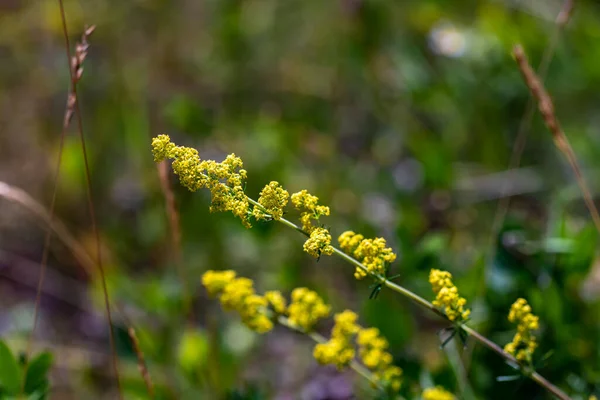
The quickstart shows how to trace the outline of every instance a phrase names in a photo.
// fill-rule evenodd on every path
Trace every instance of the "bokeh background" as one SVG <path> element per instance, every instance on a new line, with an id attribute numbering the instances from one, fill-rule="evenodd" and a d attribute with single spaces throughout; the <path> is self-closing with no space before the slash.
<path id="1" fill-rule="evenodd" d="M 247 193 L 255 197 L 268 181 L 278 180 L 291 192 L 306 188 L 333 209 L 325 222 L 335 237 L 347 229 L 386 238 L 400 256 L 390 272 L 401 275 L 396 281 L 428 299 L 433 296 L 427 279 L 430 267 L 448 269 L 473 308 L 472 325 L 503 346 L 515 332 L 505 318 L 511 303 L 522 295 L 541 318 L 539 372 L 579 400 L 590 395 L 600 380 L 600 262 L 597 250 L 598 238 L 572 172 L 537 113 L 533 117 L 519 168 L 508 172 L 509 160 L 530 97 L 511 56 L 512 45 L 521 42 L 535 67 L 553 41 L 561 0 L 450 1 L 434 0 L 185 0 L 65 1 L 71 43 L 78 40 L 86 25 L 95 24 L 79 92 L 102 255 L 113 307 L 122 381 L 127 399 L 147 398 L 126 329 L 135 327 L 160 399 L 368 399 L 374 394 L 360 377 L 315 364 L 310 340 L 281 328 L 263 337 L 248 331 L 235 315 L 222 311 L 199 284 L 206 269 L 232 269 L 255 280 L 259 291 L 307 286 L 321 293 L 337 312 L 349 308 L 359 312 L 361 324 L 377 326 L 390 341 L 396 364 L 404 368 L 403 396 L 415 399 L 422 388 L 440 383 L 463 399 L 548 399 L 549 395 L 529 381 L 496 382 L 515 371 L 488 350 L 469 342 L 465 351 L 453 342 L 440 350 L 441 320 L 385 289 L 372 301 L 368 281 L 355 282 L 352 268 L 336 258 L 323 257 L 319 262 L 302 252 L 302 236 L 276 223 L 258 223 L 248 231 L 231 214 L 209 213 L 209 193 L 188 193 L 169 175 L 181 224 L 181 244 L 174 246 L 159 171 L 150 154 L 150 137 L 167 132 L 176 143 L 198 147 L 201 157 L 222 160 L 229 152 L 241 156 L 249 173 Z M 0 0 L 0 181 L 23 190 L 48 210 L 51 200 L 69 77 L 58 2 Z M 55 354 L 51 399 L 116 399 L 100 280 L 54 235 L 52 241 L 34 349 L 49 349 Z M 578 0 L 571 21 L 557 37 L 546 81 L 560 119 L 594 194 L 599 192 L 600 160 L 600 3 Z M 4 195 L 0 200 L 0 332 L 14 352 L 24 351 L 33 320 L 34 301 L 46 226 L 32 211 Z M 73 236 L 79 249 L 95 257 L 95 240 L 87 205 L 85 170 L 75 122 L 66 136 L 57 192 L 56 217 Z M 512 202 L 496 233 L 492 227 L 499 199 L 508 193 Z M 331 324 L 319 327 L 326 334 Z"/>

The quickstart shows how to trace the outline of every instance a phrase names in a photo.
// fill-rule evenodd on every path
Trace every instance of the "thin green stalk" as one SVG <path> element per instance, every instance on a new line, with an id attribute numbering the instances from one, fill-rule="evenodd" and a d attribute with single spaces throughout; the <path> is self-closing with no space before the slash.
<path id="1" fill-rule="evenodd" d="M 528 371 L 527 368 L 518 363 L 514 357 L 505 351 L 499 346 L 475 330 L 462 323 L 456 326 L 461 329 L 468 335 L 477 341 L 490 349 L 512 364 L 518 365 L 522 373 L 529 378 L 561 400 L 572 400 L 569 396 L 538 373 Z M 380 275 L 370 273 L 364 264 L 332 245 L 334 250 L 334 254 L 356 267 L 366 272 L 372 277 L 388 288 L 408 298 L 423 307 L 428 309 L 439 316 L 445 319 L 450 323 L 455 324 L 454 322 L 449 320 L 445 313 L 438 309 L 430 302 L 407 289 L 395 283 Z M 284 218 L 277 219 L 277 221 L 301 233 L 306 236 L 310 235 L 304 231 L 299 226 Z M 264 207 L 254 200 L 248 197 L 248 202 L 259 208 L 266 213 Z"/>

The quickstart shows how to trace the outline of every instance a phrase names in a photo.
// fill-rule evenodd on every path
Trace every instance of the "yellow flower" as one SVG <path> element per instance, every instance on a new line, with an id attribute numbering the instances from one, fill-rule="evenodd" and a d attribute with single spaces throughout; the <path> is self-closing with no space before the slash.
<path id="1" fill-rule="evenodd" d="M 380 336 L 380 331 L 376 328 L 367 328 L 359 330 L 357 337 L 357 343 L 359 347 L 359 354 L 364 365 L 373 370 L 377 370 L 384 369 L 392 363 L 393 359 L 392 355 L 385 350 L 388 348 L 388 343 L 386 339 Z"/>
<path id="2" fill-rule="evenodd" d="M 322 364 L 333 364 L 340 369 L 346 366 L 351 362 L 355 355 L 354 347 L 351 341 L 353 337 L 360 328 L 356 323 L 358 316 L 352 311 L 346 310 L 334 316 L 335 323 L 332 332 L 330 340 L 324 343 L 316 345 L 313 354 L 316 360 Z"/>
<path id="3" fill-rule="evenodd" d="M 293 194 L 292 193 L 291 200 L 295 208 L 302 211 L 300 219 L 302 223 L 302 228 L 306 233 L 311 233 L 314 228 L 311 220 L 318 220 L 322 216 L 327 216 L 331 213 L 329 207 L 318 204 L 318 197 L 309 194 L 307 190 L 303 190 Z"/>
<path id="4" fill-rule="evenodd" d="M 359 348 L 359 355 L 364 365 L 368 368 L 373 371 L 376 378 L 383 386 L 391 388 L 394 391 L 398 391 L 401 385 L 402 368 L 392 365 L 393 359 L 392 355 L 386 351 L 388 347 L 388 341 L 380 335 L 380 331 L 376 328 L 363 328 L 358 333 L 356 341 Z"/>
<path id="5" fill-rule="evenodd" d="M 324 228 L 316 228 L 311 231 L 309 239 L 304 243 L 303 247 L 304 251 L 311 255 L 315 257 L 320 257 L 322 254 L 329 255 L 333 254 L 334 248 L 330 245 L 331 241 L 331 236 L 328 230 Z"/>
<path id="6" fill-rule="evenodd" d="M 328 364 L 336 365 L 337 369 L 341 369 L 349 364 L 354 357 L 355 351 L 350 342 L 341 337 L 332 337 L 330 340 L 324 343 L 317 344 L 314 349 L 313 354 L 314 358 L 321 364 L 327 365 Z"/>
<path id="7" fill-rule="evenodd" d="M 324 303 L 322 299 L 313 291 L 302 287 L 293 290 L 291 296 L 291 303 L 288 307 L 288 318 L 291 323 L 306 331 L 310 331 L 315 324 L 319 320 L 328 316 L 330 312 L 330 307 Z"/>
<path id="8" fill-rule="evenodd" d="M 204 285 L 211 296 L 222 291 L 226 285 L 230 283 L 236 276 L 236 272 L 232 270 L 220 271 L 215 271 L 209 270 L 204 273 L 202 277 L 202 284 Z"/>
<path id="9" fill-rule="evenodd" d="M 351 231 L 346 231 L 339 236 L 338 241 L 343 251 L 351 255 L 364 238 L 363 235 L 357 234 Z"/>
<path id="10" fill-rule="evenodd" d="M 537 346 L 536 339 L 532 331 L 539 329 L 539 317 L 532 314 L 532 310 L 525 299 L 520 298 L 515 301 L 511 307 L 508 318 L 509 322 L 517 324 L 517 330 L 512 342 L 505 345 L 504 350 L 515 357 L 520 362 L 531 364 L 533 354 Z"/>
<path id="11" fill-rule="evenodd" d="M 354 312 L 350 310 L 344 310 L 344 311 L 335 315 L 334 318 L 335 323 L 332 329 L 332 336 L 337 337 L 345 337 L 350 338 L 354 335 L 360 330 L 360 326 L 356 322 L 359 316 Z"/>
<path id="12" fill-rule="evenodd" d="M 276 313 L 281 314 L 285 313 L 286 309 L 286 301 L 281 292 L 277 291 L 268 291 L 263 295 L 267 301 L 271 306 Z"/>
<path id="13" fill-rule="evenodd" d="M 381 337 L 377 328 L 362 328 L 357 323 L 358 315 L 350 310 L 346 310 L 334 316 L 335 323 L 330 338 L 327 342 L 316 345 L 313 354 L 320 364 L 333 364 L 340 369 L 348 365 L 355 356 L 355 348 L 352 339 L 356 337 L 360 359 L 365 366 L 372 372 L 375 379 L 383 386 L 396 391 L 400 389 L 402 371 L 399 367 L 391 365 L 393 360 L 392 355 L 386 351 L 388 344 L 387 340 Z"/>
<path id="14" fill-rule="evenodd" d="M 173 159 L 173 172 L 178 175 L 182 185 L 192 191 L 196 191 L 202 188 L 208 188 L 211 192 L 212 201 L 210 211 L 230 211 L 241 220 L 246 227 L 251 227 L 248 218 L 250 213 L 248 200 L 243 188 L 247 173 L 243 168 L 243 163 L 241 159 L 233 154 L 228 155 L 224 161 L 220 163 L 212 160 L 201 161 L 196 149 L 176 145 L 171 142 L 168 135 L 160 135 L 152 140 L 153 153 L 155 161 L 161 161 L 165 159 Z"/>
<path id="15" fill-rule="evenodd" d="M 210 295 L 214 295 L 219 294 L 219 299 L 224 308 L 229 310 L 233 310 L 239 313 L 243 323 L 251 329 L 259 333 L 264 333 L 270 331 L 273 327 L 273 323 L 267 314 L 267 307 L 270 302 L 267 298 L 257 295 L 253 287 L 253 281 L 247 278 L 235 278 L 235 271 L 209 271 L 203 275 L 202 280 L 203 284 L 207 289 Z M 275 299 L 276 295 L 271 294 L 270 297 Z"/>
<path id="16" fill-rule="evenodd" d="M 162 134 L 152 139 L 152 150 L 155 162 L 159 162 L 169 158 L 173 158 L 173 151 L 176 147 L 174 143 L 170 142 L 170 136 Z"/>
<path id="17" fill-rule="evenodd" d="M 344 252 L 351 255 L 363 264 L 367 268 L 367 272 L 361 268 L 357 267 L 354 275 L 356 279 L 362 279 L 369 274 L 380 275 L 385 276 L 388 265 L 395 261 L 396 255 L 391 248 L 386 247 L 386 242 L 385 238 L 366 239 L 361 235 L 348 230 L 342 234 L 338 239 L 340 246 Z"/>
<path id="18" fill-rule="evenodd" d="M 281 187 L 279 183 L 275 181 L 271 181 L 268 185 L 264 187 L 260 194 L 258 201 L 266 210 L 266 215 L 262 210 L 254 206 L 253 213 L 256 219 L 266 219 L 270 217 L 278 221 L 283 215 L 283 208 L 287 205 L 289 197 L 289 193 Z"/>
<path id="19" fill-rule="evenodd" d="M 396 393 L 401 388 L 403 370 L 400 367 L 391 365 L 374 374 L 374 377 L 385 387 L 389 388 Z"/>
<path id="20" fill-rule="evenodd" d="M 451 393 L 447 391 L 443 388 L 439 386 L 438 387 L 425 389 L 422 394 L 423 400 L 454 400 L 455 398 Z"/>
<path id="21" fill-rule="evenodd" d="M 436 299 L 433 301 L 433 305 L 440 308 L 443 308 L 449 320 L 454 321 L 464 321 L 470 316 L 470 309 L 465 309 L 466 299 L 459 296 L 457 287 L 452 283 L 452 276 L 449 272 L 436 269 L 432 269 L 429 277 L 429 281 L 432 286 L 433 291 L 436 295 Z"/>

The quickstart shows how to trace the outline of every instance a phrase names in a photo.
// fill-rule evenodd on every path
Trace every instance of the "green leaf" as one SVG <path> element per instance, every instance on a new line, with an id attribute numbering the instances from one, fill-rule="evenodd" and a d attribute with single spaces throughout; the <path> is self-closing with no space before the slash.
<path id="1" fill-rule="evenodd" d="M 0 386 L 9 394 L 18 394 L 21 389 L 21 373 L 19 365 L 8 346 L 2 341 L 0 341 Z"/>
<path id="2" fill-rule="evenodd" d="M 27 394 L 44 389 L 48 385 L 47 375 L 53 361 L 53 357 L 51 353 L 47 352 L 43 352 L 33 359 L 29 364 L 25 378 L 25 384 L 24 389 Z"/>

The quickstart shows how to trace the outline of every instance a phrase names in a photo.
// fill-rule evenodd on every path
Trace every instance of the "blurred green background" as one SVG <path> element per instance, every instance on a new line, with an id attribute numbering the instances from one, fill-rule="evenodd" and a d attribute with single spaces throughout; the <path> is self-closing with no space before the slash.
<path id="1" fill-rule="evenodd" d="M 537 358 L 554 351 L 538 371 L 577 399 L 587 398 L 600 382 L 600 265 L 597 255 L 598 238 L 573 175 L 538 114 L 534 115 L 519 169 L 506 171 L 529 96 L 510 52 L 515 43 L 522 43 L 535 67 L 554 36 L 561 1 L 323 0 L 149 0 L 84 2 L 65 0 L 71 43 L 79 39 L 85 24 L 96 24 L 78 91 L 91 170 L 92 190 L 115 321 L 123 387 L 128 400 L 147 397 L 125 329 L 135 327 L 160 399 L 199 399 L 233 398 L 331 400 L 372 398 L 373 392 L 359 376 L 315 364 L 310 340 L 279 327 L 264 337 L 255 335 L 206 295 L 199 278 L 206 269 L 232 269 L 255 280 L 258 291 L 306 286 L 318 291 L 338 312 L 348 307 L 360 313 L 361 324 L 377 326 L 389 340 L 396 364 L 404 369 L 403 395 L 414 399 L 422 388 L 440 383 L 463 399 L 546 399 L 551 397 L 530 381 L 497 382 L 495 378 L 515 372 L 491 351 L 469 342 L 464 352 L 453 342 L 441 350 L 437 332 L 445 325 L 437 318 L 385 289 L 376 300 L 369 300 L 369 281 L 354 281 L 352 268 L 337 258 L 323 257 L 318 263 L 302 251 L 303 237 L 276 223 L 257 223 L 248 231 L 230 214 L 210 214 L 208 192 L 189 193 L 171 178 L 181 222 L 181 249 L 174 248 L 158 172 L 150 152 L 150 137 L 167 132 L 176 143 L 197 147 L 202 158 L 221 160 L 232 151 L 243 159 L 249 175 L 247 193 L 254 198 L 268 181 L 279 180 L 290 193 L 306 188 L 331 207 L 332 215 L 324 220 L 335 238 L 346 229 L 386 238 L 399 256 L 392 270 L 400 284 L 431 300 L 432 293 L 427 279 L 430 267 L 448 269 L 473 309 L 471 325 L 504 346 L 515 331 L 505 318 L 514 299 L 525 296 L 542 322 Z M 0 0 L 0 180 L 23 190 L 49 208 L 69 77 L 58 2 Z M 51 399 L 116 398 L 100 282 L 88 274 L 66 246 L 54 235 L 34 347 L 54 352 Z M 598 193 L 600 172 L 600 3 L 578 0 L 571 20 L 559 37 L 545 83 L 593 193 Z M 32 325 L 35 294 L 46 226 L 18 203 L 0 199 L 0 330 L 14 352 L 23 351 Z M 66 138 L 57 195 L 56 215 L 90 254 L 96 248 L 87 205 L 84 163 L 74 122 Z M 493 231 L 494 214 L 505 187 L 512 203 L 496 235 Z"/>

